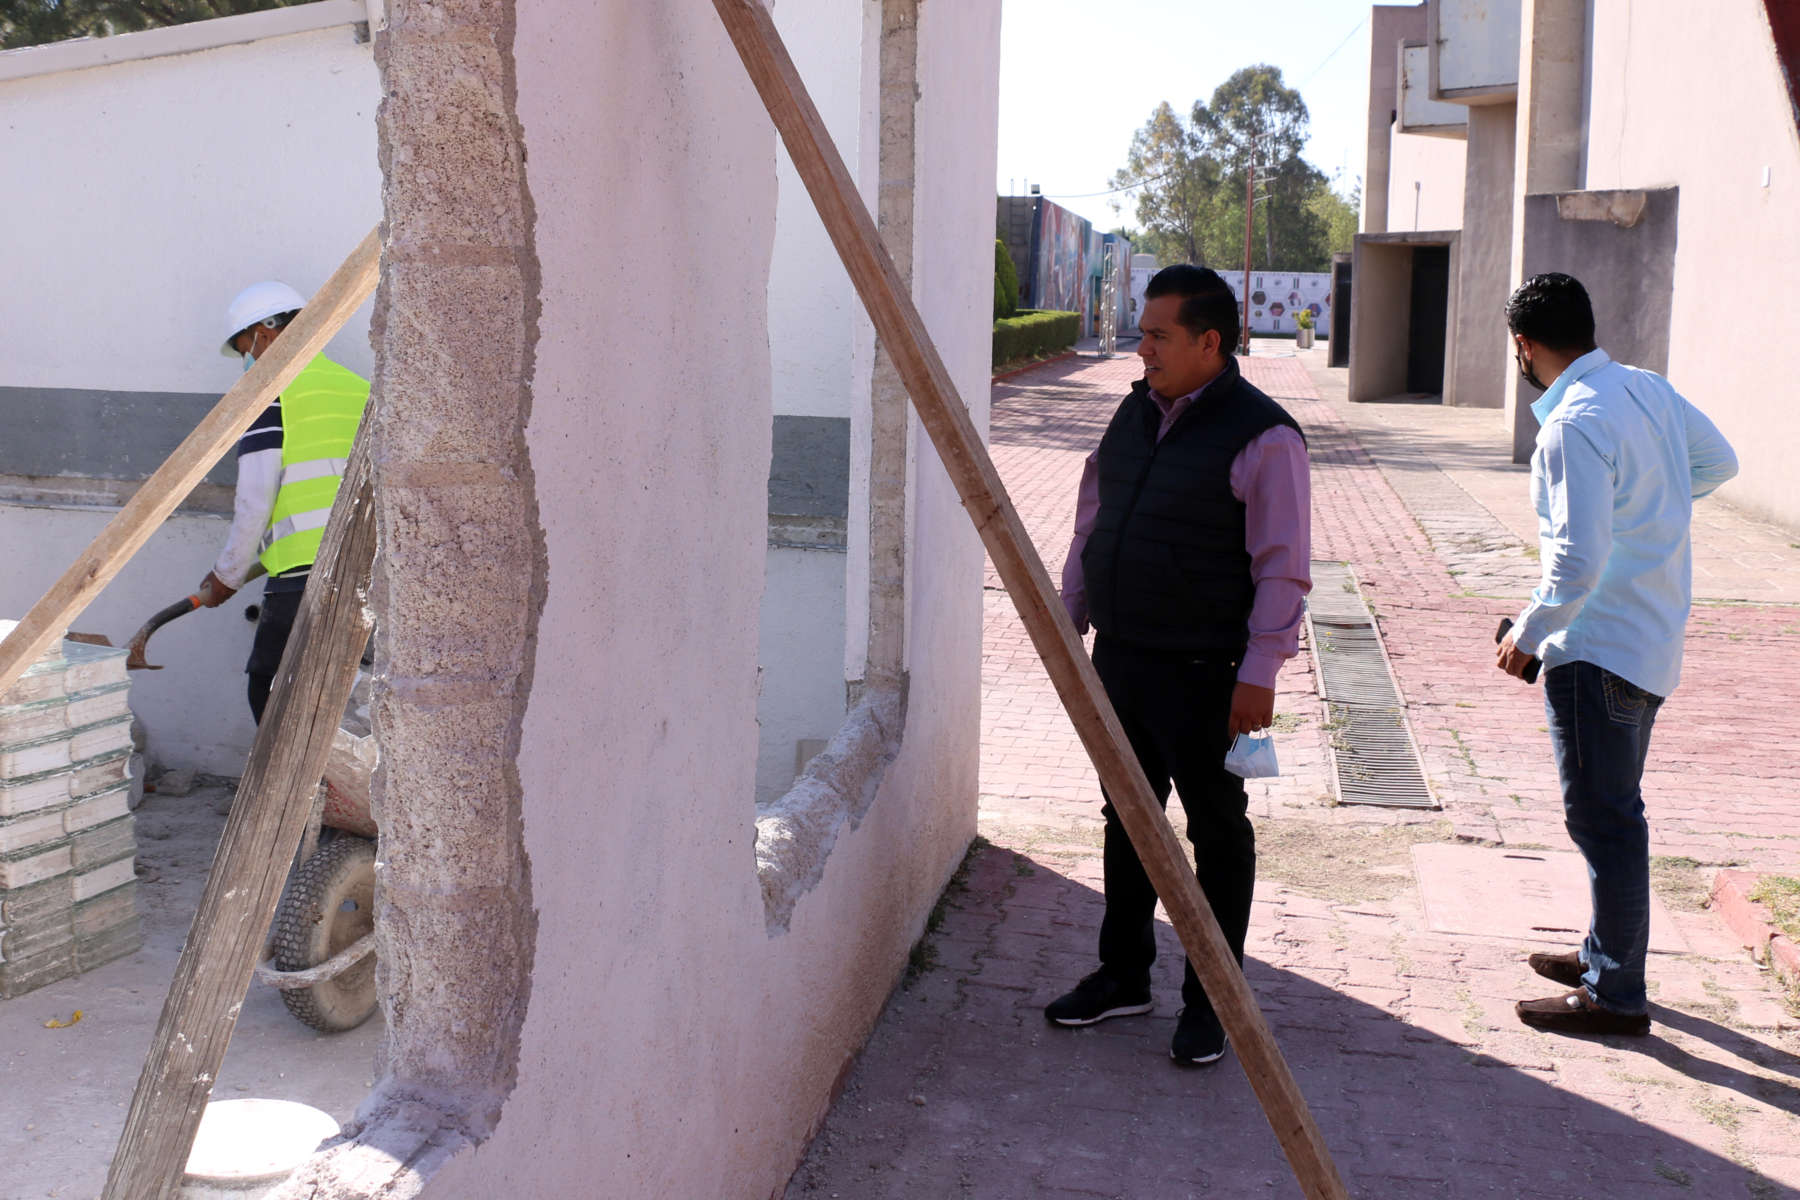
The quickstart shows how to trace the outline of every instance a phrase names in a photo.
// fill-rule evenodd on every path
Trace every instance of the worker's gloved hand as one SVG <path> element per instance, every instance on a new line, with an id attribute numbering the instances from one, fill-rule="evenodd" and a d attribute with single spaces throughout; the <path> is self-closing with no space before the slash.
<path id="1" fill-rule="evenodd" d="M 195 592 L 202 606 L 210 608 L 219 606 L 235 594 L 236 589 L 226 586 L 214 572 L 209 571 Z"/>

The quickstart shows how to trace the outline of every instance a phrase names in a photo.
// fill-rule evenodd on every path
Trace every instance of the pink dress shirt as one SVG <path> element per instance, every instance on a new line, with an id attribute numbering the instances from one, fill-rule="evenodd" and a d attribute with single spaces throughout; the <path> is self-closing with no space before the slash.
<path id="1" fill-rule="evenodd" d="M 1310 586 L 1310 483 L 1308 458 L 1302 437 L 1285 426 L 1276 426 L 1253 439 L 1232 462 L 1229 482 L 1234 496 L 1246 506 L 1245 540 L 1256 594 L 1249 619 L 1249 643 L 1237 677 L 1241 682 L 1272 689 L 1281 665 L 1297 653 L 1299 627 Z M 1062 600 L 1077 630 L 1086 634 L 1089 624 L 1081 555 L 1099 512 L 1098 447 L 1086 459 L 1079 488 L 1074 537 L 1062 571 Z M 1171 402 L 1153 389 L 1148 393 L 1164 414 L 1156 436 L 1159 443 L 1179 418 L 1205 391 L 1203 387 Z"/>

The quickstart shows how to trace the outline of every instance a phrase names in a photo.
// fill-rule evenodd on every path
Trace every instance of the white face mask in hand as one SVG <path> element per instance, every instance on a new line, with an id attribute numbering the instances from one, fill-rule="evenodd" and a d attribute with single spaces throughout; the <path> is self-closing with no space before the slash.
<path id="1" fill-rule="evenodd" d="M 1259 736 L 1238 734 L 1224 760 L 1225 769 L 1245 779 L 1277 777 L 1280 772 L 1272 736 L 1265 733 Z"/>

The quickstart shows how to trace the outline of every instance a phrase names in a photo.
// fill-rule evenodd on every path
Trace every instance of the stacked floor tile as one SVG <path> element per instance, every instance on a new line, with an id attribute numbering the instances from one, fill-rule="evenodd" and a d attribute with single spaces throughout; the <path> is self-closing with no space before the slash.
<path id="1" fill-rule="evenodd" d="M 63 641 L 33 664 L 0 699 L 0 1000 L 87 970 L 137 949 L 142 942 L 136 905 L 135 848 L 128 765 L 132 749 L 125 650 Z M 0 621 L 0 635 L 12 624 Z"/>

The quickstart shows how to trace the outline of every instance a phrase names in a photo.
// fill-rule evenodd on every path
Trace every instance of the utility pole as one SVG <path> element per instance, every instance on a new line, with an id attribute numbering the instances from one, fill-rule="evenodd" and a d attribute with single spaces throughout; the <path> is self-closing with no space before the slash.
<path id="1" fill-rule="evenodd" d="M 1240 351 L 1247 355 L 1250 349 L 1250 282 L 1253 236 L 1254 188 L 1256 157 L 1256 143 L 1253 137 L 1248 148 L 1248 164 L 1246 178 L 1246 212 L 1242 302 L 1242 330 Z"/>

